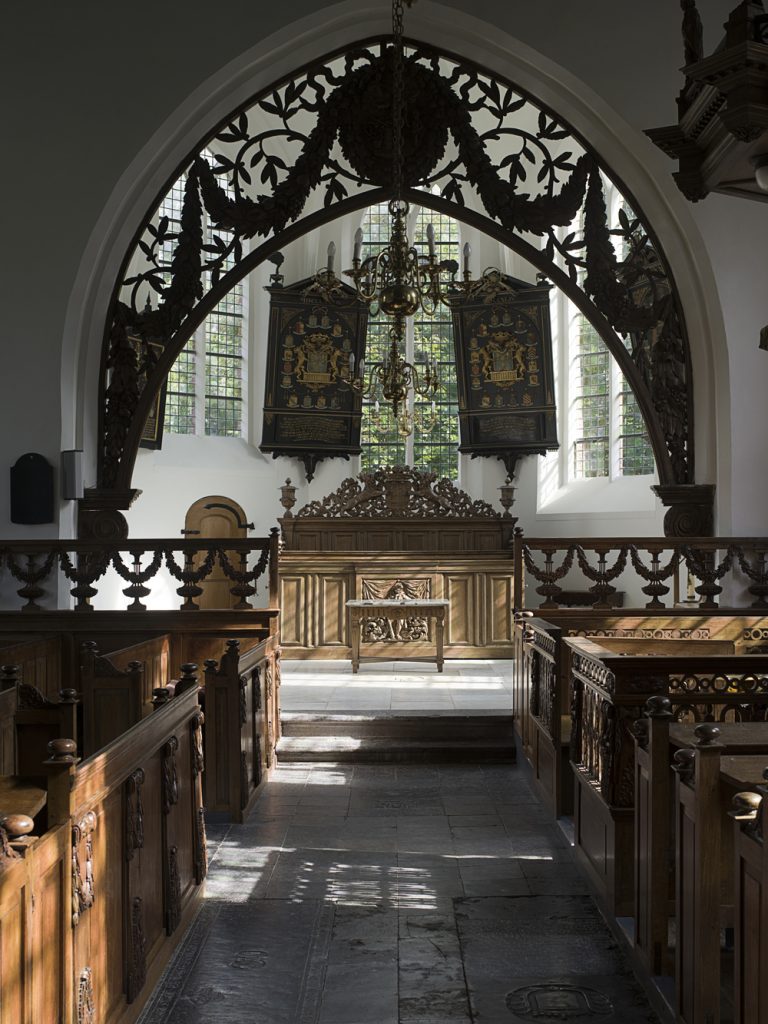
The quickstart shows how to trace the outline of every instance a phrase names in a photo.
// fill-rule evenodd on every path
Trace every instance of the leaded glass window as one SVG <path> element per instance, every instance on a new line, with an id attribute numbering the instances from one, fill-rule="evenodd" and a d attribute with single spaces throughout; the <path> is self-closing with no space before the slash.
<path id="1" fill-rule="evenodd" d="M 649 437 L 635 396 L 597 331 L 581 313 L 577 311 L 572 314 L 569 342 L 570 364 L 569 387 L 569 455 L 568 474 L 573 479 L 650 474 L 654 473 L 654 461 Z M 632 214 L 625 204 L 622 208 L 631 218 Z"/>
<path id="2" fill-rule="evenodd" d="M 243 282 L 239 282 L 212 311 L 183 349 L 168 375 L 164 428 L 168 433 L 185 434 L 200 434 L 239 437 L 244 433 L 244 396 L 246 317 L 246 302 Z M 183 175 L 172 187 L 161 204 L 160 215 L 169 217 L 171 234 L 178 230 L 185 183 Z M 231 240 L 230 232 L 215 228 L 207 220 L 204 227 L 206 245 L 219 250 Z M 165 244 L 167 262 L 169 266 L 174 244 L 172 240 Z M 233 265 L 231 258 L 223 265 L 225 271 Z"/>

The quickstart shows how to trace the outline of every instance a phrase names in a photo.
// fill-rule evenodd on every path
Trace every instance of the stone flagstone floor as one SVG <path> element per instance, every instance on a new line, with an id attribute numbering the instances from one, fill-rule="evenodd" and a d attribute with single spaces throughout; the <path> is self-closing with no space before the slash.
<path id="1" fill-rule="evenodd" d="M 350 661 L 291 661 L 284 658 L 281 662 L 281 703 L 284 711 L 330 712 L 376 710 L 411 710 L 452 711 L 495 710 L 509 712 L 512 704 L 512 662 L 499 660 L 446 660 L 443 673 L 438 673 L 435 664 L 415 662 L 362 662 L 358 674 L 352 674 Z"/>
<path id="2" fill-rule="evenodd" d="M 512 1024 L 530 1020 L 590 1021 L 618 1024 L 656 1021 L 583 884 L 566 840 L 537 802 L 521 766 L 353 766 L 283 766 L 276 771 L 246 825 L 209 827 L 211 863 L 204 905 L 145 1010 L 140 1024 L 439 1024 Z"/>

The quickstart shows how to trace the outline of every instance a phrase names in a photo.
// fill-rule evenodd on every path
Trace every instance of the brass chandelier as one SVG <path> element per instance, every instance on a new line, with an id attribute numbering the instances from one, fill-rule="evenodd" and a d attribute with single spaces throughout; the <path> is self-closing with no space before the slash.
<path id="1" fill-rule="evenodd" d="M 391 404 L 398 431 L 404 437 L 413 432 L 414 419 L 409 407 L 410 392 L 432 403 L 430 413 L 421 416 L 420 426 L 426 430 L 434 429 L 438 421 L 435 398 L 442 387 L 435 361 L 419 368 L 405 358 L 407 319 L 420 311 L 431 318 L 454 288 L 458 264 L 452 260 L 438 261 L 433 224 L 427 227 L 428 252 L 424 255 L 409 243 L 407 228 L 409 205 L 402 197 L 403 106 L 403 0 L 393 0 L 393 169 L 395 198 L 389 202 L 390 240 L 378 253 L 362 259 L 363 232 L 359 227 L 355 235 L 352 268 L 343 273 L 353 280 L 358 298 L 370 307 L 374 315 L 379 312 L 393 320 L 389 329 L 390 348 L 383 358 L 368 367 L 367 380 L 365 361 L 361 358 L 355 376 L 351 358 L 351 385 L 374 402 L 374 415 L 379 412 L 379 396 Z M 470 251 L 468 245 L 464 248 L 465 276 L 469 278 L 468 265 Z M 414 0 L 404 0 L 409 6 Z"/>

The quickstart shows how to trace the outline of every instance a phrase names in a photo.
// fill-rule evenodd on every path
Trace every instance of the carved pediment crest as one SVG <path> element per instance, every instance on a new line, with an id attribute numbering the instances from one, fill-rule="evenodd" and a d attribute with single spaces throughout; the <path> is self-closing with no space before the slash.
<path id="1" fill-rule="evenodd" d="M 384 467 L 346 479 L 337 490 L 320 500 L 311 502 L 298 511 L 297 517 L 339 518 L 353 517 L 398 518 L 479 518 L 498 519 L 502 517 L 487 502 L 472 499 L 470 495 L 458 488 L 448 478 L 438 479 L 435 473 L 421 472 L 409 467 Z"/>

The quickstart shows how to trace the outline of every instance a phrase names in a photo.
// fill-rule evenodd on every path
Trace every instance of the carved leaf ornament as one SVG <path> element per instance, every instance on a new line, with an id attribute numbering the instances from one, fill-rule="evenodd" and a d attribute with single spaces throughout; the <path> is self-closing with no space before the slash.
<path id="1" fill-rule="evenodd" d="M 630 381 L 648 423 L 661 478 L 668 483 L 692 481 L 690 418 L 691 385 L 687 337 L 673 279 L 650 226 L 594 150 L 560 119 L 510 82 L 492 77 L 474 65 L 419 44 L 407 44 L 404 65 L 403 179 L 406 195 L 457 216 L 470 204 L 490 230 L 581 301 Z M 326 59 L 269 88 L 238 110 L 178 168 L 183 194 L 178 225 L 159 215 L 161 196 L 147 218 L 115 291 L 112 322 L 107 326 L 99 487 L 128 486 L 140 418 L 190 333 L 201 303 L 207 311 L 243 276 L 269 254 L 266 248 L 245 254 L 245 240 L 281 242 L 280 234 L 300 223 L 308 230 L 359 206 L 366 191 L 374 202 L 391 196 L 392 50 L 385 41 L 356 47 Z M 624 199 L 618 226 L 609 224 L 604 193 L 610 181 Z M 213 225 L 212 241 L 203 240 L 203 213 Z M 522 235 L 541 238 L 537 248 Z M 148 393 L 139 409 L 143 387 Z"/>

